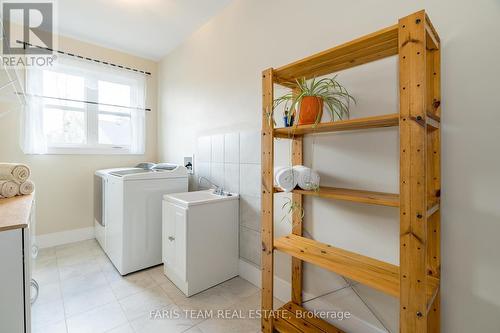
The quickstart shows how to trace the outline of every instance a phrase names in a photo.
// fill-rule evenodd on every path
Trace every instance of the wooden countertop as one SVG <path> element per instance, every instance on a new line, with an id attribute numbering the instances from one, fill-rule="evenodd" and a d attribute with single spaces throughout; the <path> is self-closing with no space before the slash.
<path id="1" fill-rule="evenodd" d="M 33 202 L 33 194 L 28 195 L 18 196 L 12 198 L 0 199 L 0 232 L 3 231 L 21 228 L 25 228 L 28 226 L 31 209 Z"/>

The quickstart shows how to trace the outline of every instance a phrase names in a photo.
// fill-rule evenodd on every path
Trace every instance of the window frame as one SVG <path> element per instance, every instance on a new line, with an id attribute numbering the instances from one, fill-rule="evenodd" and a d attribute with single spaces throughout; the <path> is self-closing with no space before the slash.
<path id="1" fill-rule="evenodd" d="M 81 110 L 72 109 L 72 107 L 59 105 L 50 103 L 50 99 L 44 97 L 42 110 L 44 118 L 47 107 L 64 111 L 71 111 L 84 112 L 85 124 L 86 143 L 81 144 L 63 143 L 52 143 L 47 138 L 47 154 L 68 154 L 83 155 L 87 154 L 98 155 L 108 154 L 115 155 L 126 155 L 137 154 L 131 152 L 131 145 L 99 144 L 99 114 L 115 114 L 119 116 L 127 117 L 128 114 L 122 114 L 118 112 L 103 111 L 99 111 L 99 104 L 87 103 L 82 102 L 86 106 Z M 97 87 L 100 80 L 108 82 L 125 85 L 132 87 L 134 86 L 134 81 L 125 76 L 118 80 L 115 74 L 112 78 L 102 72 L 102 77 L 95 78 L 83 75 L 78 69 L 65 68 L 64 71 L 51 68 L 46 70 L 58 73 L 78 76 L 83 78 L 84 82 L 84 100 L 98 101 L 98 90 L 93 90 L 89 88 L 89 80 Z M 131 118 L 129 113 L 128 117 Z"/>

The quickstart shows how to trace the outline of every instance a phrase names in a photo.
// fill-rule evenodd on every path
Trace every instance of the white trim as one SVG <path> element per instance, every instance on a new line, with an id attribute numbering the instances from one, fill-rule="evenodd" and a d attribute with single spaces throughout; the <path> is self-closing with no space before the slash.
<path id="1" fill-rule="evenodd" d="M 53 155 L 62 155 L 66 154 L 71 155 L 129 155 L 142 155 L 144 154 L 132 153 L 130 151 L 130 147 L 118 147 L 120 146 L 110 147 L 106 146 L 102 147 L 95 147 L 82 145 L 82 146 L 65 147 L 61 146 L 48 146 L 46 154 Z"/>
<path id="2" fill-rule="evenodd" d="M 342 322 L 342 327 L 345 331 L 352 332 L 375 333 L 384 333 L 385 331 L 378 328 L 372 324 L 353 315 L 350 319 Z M 261 289 L 261 270 L 256 266 L 244 260 L 240 259 L 239 264 L 239 276 L 251 283 Z M 291 283 L 275 276 L 274 279 L 274 297 L 285 303 L 290 301 L 291 297 Z M 304 292 L 302 296 L 306 299 L 313 299 L 316 295 L 310 293 Z M 336 311 L 341 311 L 343 310 L 337 307 Z M 328 308 L 328 303 L 324 305 Z"/>
<path id="3" fill-rule="evenodd" d="M 94 227 L 89 227 L 85 228 L 77 229 L 65 231 L 46 234 L 38 235 L 36 237 L 36 244 L 40 248 L 46 248 L 66 244 L 86 240 L 95 238 L 95 234 Z"/>
<path id="4" fill-rule="evenodd" d="M 261 289 L 261 270 L 256 266 L 240 258 L 239 265 L 239 276 L 244 279 L 251 283 Z M 286 302 L 290 301 L 291 295 L 291 284 L 285 280 L 284 280 L 276 276 L 274 278 L 274 296 L 282 302 Z M 309 299 L 314 297 L 314 295 L 310 293 L 304 292 L 304 298 Z"/>
<path id="5" fill-rule="evenodd" d="M 261 270 L 256 266 L 247 262 L 247 261 L 240 259 L 239 262 L 239 276 L 254 285 L 259 288 L 261 288 Z"/>

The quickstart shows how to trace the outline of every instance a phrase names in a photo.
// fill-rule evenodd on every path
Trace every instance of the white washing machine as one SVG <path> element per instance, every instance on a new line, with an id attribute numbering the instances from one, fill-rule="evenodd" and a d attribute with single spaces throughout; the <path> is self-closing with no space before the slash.
<path id="1" fill-rule="evenodd" d="M 95 172 L 95 200 L 94 209 L 96 238 L 103 249 L 119 272 L 123 275 L 163 263 L 162 262 L 162 198 L 164 194 L 188 191 L 188 176 L 187 169 L 182 166 L 174 166 L 167 169 L 122 168 L 99 170 Z"/>

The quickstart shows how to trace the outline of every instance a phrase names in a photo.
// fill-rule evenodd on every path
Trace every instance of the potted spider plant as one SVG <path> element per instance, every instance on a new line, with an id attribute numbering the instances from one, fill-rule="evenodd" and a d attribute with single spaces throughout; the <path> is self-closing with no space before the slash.
<path id="1" fill-rule="evenodd" d="M 285 109 L 289 109 L 288 116 L 294 114 L 297 109 L 298 125 L 315 124 L 320 123 L 323 111 L 323 106 L 326 105 L 332 121 L 348 118 L 349 114 L 350 103 L 355 101 L 354 97 L 350 95 L 346 88 L 337 81 L 337 75 L 332 78 L 325 78 L 318 80 L 315 78 L 308 80 L 301 78 L 296 80 L 297 93 L 292 92 L 284 95 L 274 100 L 273 110 L 283 103 L 285 103 Z"/>

